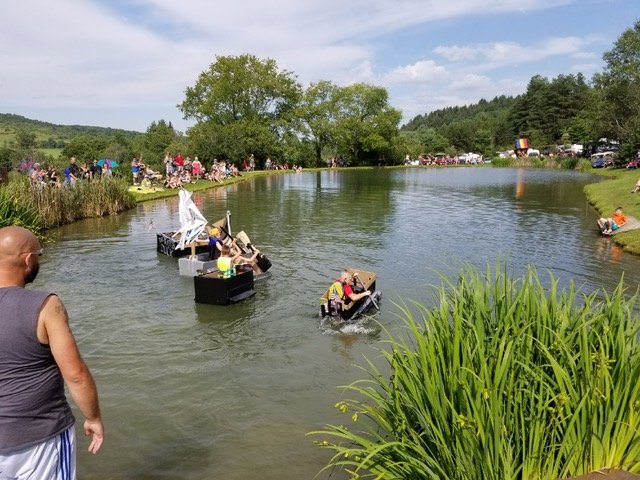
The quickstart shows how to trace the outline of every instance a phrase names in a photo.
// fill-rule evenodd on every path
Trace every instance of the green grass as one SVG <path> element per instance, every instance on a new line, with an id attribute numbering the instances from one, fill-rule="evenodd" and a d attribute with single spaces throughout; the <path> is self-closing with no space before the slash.
<path id="1" fill-rule="evenodd" d="M 582 295 L 572 287 L 560 291 L 557 280 L 551 275 L 546 289 L 533 267 L 520 279 L 511 279 L 500 265 L 482 275 L 471 268 L 462 272 L 454 283 L 446 281 L 438 291 L 438 305 L 432 308 L 417 304 L 401 308 L 407 330 L 396 337 L 389 335 L 388 346 L 380 351 L 389 370 L 382 371 L 371 363 L 365 368 L 368 378 L 345 387 L 352 396 L 335 404 L 346 417 L 343 425 L 329 425 L 324 430 L 311 432 L 320 446 L 334 452 L 325 469 L 340 468 L 351 474 L 351 478 L 399 479 L 512 480 L 552 480 L 583 474 L 606 467 L 640 472 L 640 382 L 640 346 L 636 340 L 640 323 L 632 314 L 637 298 L 626 299 L 621 283 L 611 295 Z"/>
<path id="2" fill-rule="evenodd" d="M 630 193 L 640 176 L 640 171 L 621 169 L 592 169 L 591 173 L 607 177 L 604 181 L 585 186 L 585 193 L 589 201 L 603 216 L 610 217 L 618 206 L 622 207 L 625 214 L 630 215 L 640 220 L 640 193 L 634 194 Z M 618 233 L 613 237 L 616 242 L 623 246 L 624 250 L 636 254 L 640 254 L 640 229 Z"/>

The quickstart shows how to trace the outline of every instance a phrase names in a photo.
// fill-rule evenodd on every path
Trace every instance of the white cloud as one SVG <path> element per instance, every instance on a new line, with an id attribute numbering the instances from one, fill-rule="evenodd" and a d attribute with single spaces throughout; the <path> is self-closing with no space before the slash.
<path id="1" fill-rule="evenodd" d="M 581 64 L 575 64 L 570 66 L 570 72 L 574 74 L 581 73 L 588 77 L 587 78 L 601 70 L 601 65 L 596 63 L 583 63 Z"/>
<path id="2" fill-rule="evenodd" d="M 452 90 L 457 90 L 476 89 L 474 90 L 485 89 L 491 86 L 491 82 L 489 77 L 478 75 L 472 74 L 468 74 L 463 77 L 452 82 L 451 86 Z"/>
<path id="3" fill-rule="evenodd" d="M 597 59 L 597 55 L 593 52 L 591 52 L 580 51 L 572 54 L 571 57 L 575 59 L 590 60 Z"/>
<path id="4" fill-rule="evenodd" d="M 82 124 L 101 124 L 100 111 L 124 128 L 145 129 L 160 111 L 180 126 L 180 112 L 174 107 L 184 99 L 184 91 L 215 59 L 215 55 L 251 54 L 275 59 L 279 67 L 293 72 L 304 85 L 324 78 L 341 85 L 362 81 L 389 87 L 392 101 L 407 105 L 438 105 L 444 101 L 462 101 L 501 84 L 501 79 L 510 78 L 514 59 L 521 66 L 552 58 L 569 57 L 592 69 L 600 55 L 589 51 L 594 43 L 606 48 L 605 36 L 587 25 L 577 26 L 565 36 L 547 38 L 541 34 L 536 42 L 524 42 L 518 29 L 498 29 L 490 36 L 495 40 L 475 44 L 473 32 L 455 27 L 458 20 L 502 18 L 510 28 L 510 16 L 542 14 L 560 5 L 577 4 L 578 0 L 461 0 L 446 2 L 436 0 L 326 0 L 319 2 L 243 0 L 223 3 L 206 0 L 133 0 L 112 3 L 82 0 L 58 0 L 49 3 L 36 0 L 3 0 L 0 5 L 3 27 L 0 31 L 0 61 L 4 67 L 0 82 L 0 108 L 11 113 L 46 111 Z M 425 34 L 408 43 L 402 35 L 425 30 Z M 431 32 L 443 24 L 450 26 L 432 37 Z M 468 90 L 462 97 L 451 89 Z M 609 0 L 592 0 L 606 5 Z M 430 51 L 439 57 L 429 59 Z M 432 94 L 432 100 L 421 100 Z M 582 39 L 582 32 L 591 32 Z"/>
<path id="5" fill-rule="evenodd" d="M 431 60 L 421 60 L 413 64 L 397 67 L 385 75 L 383 79 L 385 83 L 391 84 L 398 83 L 430 82 L 443 77 L 446 73 L 446 69 Z"/>
<path id="6" fill-rule="evenodd" d="M 577 37 L 557 37 L 543 40 L 530 45 L 524 45 L 513 42 L 497 42 L 489 44 L 458 46 L 439 46 L 434 49 L 435 53 L 452 62 L 472 61 L 470 63 L 481 65 L 483 70 L 499 67 L 508 64 L 518 63 L 518 64 L 535 62 L 551 57 L 565 55 L 587 55 L 581 49 L 586 46 L 587 41 Z"/>
<path id="7" fill-rule="evenodd" d="M 434 53 L 439 55 L 450 61 L 454 62 L 458 62 L 473 59 L 477 57 L 479 51 L 478 47 L 472 46 L 439 46 L 434 49 Z"/>

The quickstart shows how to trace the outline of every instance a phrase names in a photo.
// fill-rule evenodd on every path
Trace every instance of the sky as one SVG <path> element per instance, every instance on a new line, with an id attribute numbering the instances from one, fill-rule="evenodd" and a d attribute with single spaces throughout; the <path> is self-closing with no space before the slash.
<path id="1" fill-rule="evenodd" d="M 524 93 L 532 76 L 539 75 L 552 79 L 560 75 L 583 73 L 588 80 L 606 67 L 601 56 L 612 48 L 622 33 L 640 19 L 640 0 L 238 0 L 224 2 L 217 0 L 0 0 L 0 113 L 10 113 L 57 124 L 111 127 L 144 132 L 153 121 L 165 120 L 184 133 L 194 122 L 185 120 L 177 105 L 184 101 L 186 88 L 194 86 L 198 78 L 220 56 L 250 54 L 275 60 L 279 70 L 291 71 L 303 87 L 324 79 L 341 86 L 362 82 L 387 88 L 390 105 L 402 112 L 404 123 L 418 115 L 446 107 L 468 105 L 500 95 L 514 96 Z"/>

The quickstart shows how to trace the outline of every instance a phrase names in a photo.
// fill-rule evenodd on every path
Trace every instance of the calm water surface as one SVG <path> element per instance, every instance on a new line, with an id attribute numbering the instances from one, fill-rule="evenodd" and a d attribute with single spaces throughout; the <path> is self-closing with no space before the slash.
<path id="1" fill-rule="evenodd" d="M 326 463 L 329 453 L 315 447 L 306 433 L 330 423 L 346 422 L 332 406 L 344 395 L 338 387 L 364 376 L 354 365 L 363 365 L 365 357 L 378 361 L 377 346 L 382 337 L 377 321 L 395 333 L 400 329 L 397 304 L 411 299 L 430 304 L 433 297 L 429 285 L 439 284 L 439 274 L 454 276 L 465 263 L 483 268 L 501 257 L 517 275 L 533 263 L 543 275 L 548 268 L 566 285 L 572 280 L 588 292 L 600 288 L 613 289 L 623 272 L 629 286 L 639 284 L 640 258 L 625 253 L 595 231 L 596 212 L 589 207 L 581 190 L 594 177 L 566 172 L 482 168 L 417 169 L 329 172 L 266 176 L 194 195 L 195 202 L 211 222 L 231 211 L 232 231 L 246 230 L 252 240 L 274 263 L 272 279 L 257 285 L 257 295 L 238 305 L 223 307 L 194 304 L 193 279 L 178 276 L 177 260 L 155 254 L 156 233 L 178 227 L 178 198 L 141 204 L 135 210 L 116 217 L 75 223 L 53 233 L 55 242 L 47 246 L 36 288 L 47 288 L 62 295 L 82 350 L 97 380 L 108 434 L 103 449 L 97 457 L 83 453 L 89 443 L 79 434 L 79 479 L 312 479 Z M 344 265 L 377 271 L 383 296 L 381 311 L 342 333 L 320 323 L 318 316 L 319 297 Z M 334 471 L 317 478 L 345 478 Z"/>

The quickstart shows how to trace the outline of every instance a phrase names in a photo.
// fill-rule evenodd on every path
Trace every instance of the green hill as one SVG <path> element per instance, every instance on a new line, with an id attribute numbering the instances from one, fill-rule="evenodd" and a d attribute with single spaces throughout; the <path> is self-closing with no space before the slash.
<path id="1" fill-rule="evenodd" d="M 74 138 L 79 136 L 102 137 L 108 137 L 121 136 L 127 138 L 132 138 L 141 134 L 140 132 L 104 127 L 73 125 L 60 125 L 31 119 L 18 115 L 6 113 L 0 113 L 0 148 L 13 148 L 17 146 L 17 138 L 19 131 L 34 135 L 37 149 L 47 153 L 56 155 Z"/>

